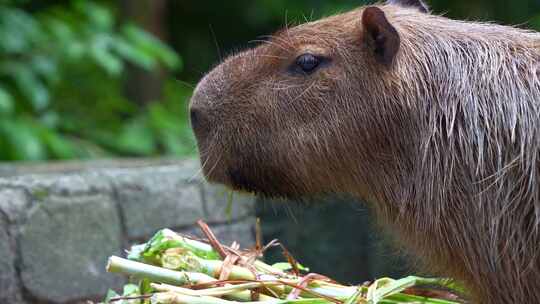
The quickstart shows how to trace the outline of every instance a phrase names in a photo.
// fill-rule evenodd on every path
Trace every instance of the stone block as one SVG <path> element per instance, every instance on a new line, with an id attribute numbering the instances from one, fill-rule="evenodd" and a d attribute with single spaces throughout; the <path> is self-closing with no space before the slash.
<path id="1" fill-rule="evenodd" d="M 18 285 L 17 276 L 15 268 L 15 254 L 12 242 L 9 236 L 6 223 L 0 219 L 0 303 L 19 303 L 21 297 L 20 290 Z"/>
<path id="2" fill-rule="evenodd" d="M 35 174 L 19 176 L 9 179 L 4 178 L 0 180 L 0 188 L 14 188 L 25 189 L 34 197 L 39 200 L 51 195 L 58 195 L 65 196 L 83 194 L 93 194 L 110 192 L 111 188 L 110 181 L 105 178 L 97 172 L 90 172 L 85 174 L 78 173 L 60 174 Z"/>
<path id="3" fill-rule="evenodd" d="M 0 213 L 4 214 L 8 222 L 11 223 L 19 222 L 20 220 L 24 219 L 26 212 L 30 202 L 30 199 L 26 192 L 23 189 L 7 188 L 0 190 Z"/>
<path id="4" fill-rule="evenodd" d="M 110 255 L 119 254 L 122 247 L 121 228 L 120 218 L 113 200 L 107 195 L 60 197 L 50 196 L 36 203 L 28 213 L 27 222 L 20 227 L 19 236 L 22 284 L 34 299 L 56 303 L 64 303 L 70 301 L 101 298 L 109 288 L 119 288 L 122 282 L 121 278 L 107 274 L 105 270 L 107 259 Z"/>
<path id="5" fill-rule="evenodd" d="M 197 184 L 186 183 L 185 179 L 180 177 L 177 170 L 153 169 L 155 170 L 140 170 L 138 174 L 120 171 L 108 176 L 115 185 L 117 197 L 122 210 L 127 234 L 130 239 L 145 239 L 152 235 L 158 230 L 164 228 L 177 228 L 191 225 L 204 216 L 203 204 L 200 190 Z"/>

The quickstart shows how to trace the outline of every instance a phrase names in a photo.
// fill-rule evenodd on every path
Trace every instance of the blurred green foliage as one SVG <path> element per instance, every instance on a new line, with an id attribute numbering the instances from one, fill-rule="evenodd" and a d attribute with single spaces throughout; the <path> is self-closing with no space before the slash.
<path id="1" fill-rule="evenodd" d="M 162 101 L 142 108 L 126 99 L 122 91 L 122 82 L 127 63 L 145 70 L 167 69 L 178 71 L 182 65 L 181 59 L 171 48 L 134 24 L 118 22 L 113 8 L 95 2 L 79 0 L 62 5 L 52 5 L 35 12 L 23 9 L 26 1 L 3 1 L 0 7 L 0 89 L 0 160 L 34 160 L 100 157 L 112 155 L 150 155 L 159 153 L 176 155 L 188 153 L 193 146 L 190 134 L 182 121 L 187 121 L 181 100 L 185 100 L 190 92 L 185 87 L 172 80 L 166 82 Z"/>

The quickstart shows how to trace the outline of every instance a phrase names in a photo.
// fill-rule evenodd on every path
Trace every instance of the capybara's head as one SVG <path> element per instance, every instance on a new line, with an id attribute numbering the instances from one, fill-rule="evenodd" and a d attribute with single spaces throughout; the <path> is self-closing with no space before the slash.
<path id="1" fill-rule="evenodd" d="M 397 12 L 409 18 L 425 14 L 427 10 L 421 1 L 395 1 L 384 5 L 364 7 L 348 13 L 282 30 L 257 47 L 230 57 L 205 76 L 198 85 L 191 102 L 191 120 L 197 138 L 204 173 L 210 181 L 223 183 L 239 190 L 245 190 L 272 196 L 291 196 L 335 192 L 347 192 L 351 182 L 358 189 L 359 179 L 370 182 L 364 171 L 375 169 L 373 163 L 383 164 L 378 170 L 385 170 L 384 164 L 390 165 L 392 156 L 402 150 L 398 133 L 407 119 L 407 105 L 393 97 L 399 93 L 400 83 L 396 83 L 393 75 L 400 64 L 402 41 L 399 28 L 393 24 L 393 15 Z M 389 121 L 398 122 L 390 126 Z"/>

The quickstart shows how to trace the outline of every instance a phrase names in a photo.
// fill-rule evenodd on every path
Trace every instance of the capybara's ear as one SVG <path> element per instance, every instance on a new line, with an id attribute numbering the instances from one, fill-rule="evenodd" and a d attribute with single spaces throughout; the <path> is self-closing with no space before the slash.
<path id="1" fill-rule="evenodd" d="M 397 31 L 389 22 L 384 13 L 380 8 L 372 6 L 364 9 L 362 16 L 362 23 L 365 42 L 372 51 L 375 58 L 378 62 L 389 67 L 391 65 L 395 58 L 400 46 L 400 37 Z"/>
<path id="2" fill-rule="evenodd" d="M 429 8 L 427 4 L 424 1 L 420 0 L 388 0 L 387 2 L 388 4 L 399 5 L 405 7 L 413 7 L 424 13 L 428 13 L 429 12 Z"/>

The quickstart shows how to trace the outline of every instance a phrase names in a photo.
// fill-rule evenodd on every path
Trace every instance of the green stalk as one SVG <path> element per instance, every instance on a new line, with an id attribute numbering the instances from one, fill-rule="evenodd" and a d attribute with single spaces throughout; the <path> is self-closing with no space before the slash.
<path id="1" fill-rule="evenodd" d="M 308 285 L 308 288 L 315 293 L 318 294 L 333 298 L 342 299 L 347 299 L 353 296 L 358 289 L 357 287 L 351 286 L 345 286 L 333 284 L 327 282 L 315 280 Z M 306 298 L 314 298 L 318 297 L 312 294 L 302 291 L 300 295 Z M 291 292 L 293 288 L 289 286 L 285 286 L 285 293 Z M 297 283 L 293 281 L 283 280 L 287 282 Z M 367 292 L 367 288 L 364 288 L 364 291 Z"/>
<path id="2" fill-rule="evenodd" d="M 215 260 L 207 260 L 200 258 L 189 252 L 181 251 L 172 249 L 164 253 L 161 261 L 164 267 L 175 270 L 179 270 L 199 273 L 203 273 L 217 279 L 223 266 L 223 261 Z M 263 282 L 274 282 L 280 280 L 287 283 L 296 285 L 300 283 L 300 278 L 290 279 L 284 279 L 271 275 L 264 275 L 258 278 L 248 269 L 240 266 L 232 266 L 230 274 L 228 279 L 233 280 L 240 280 L 253 281 L 257 280 Z M 314 281 L 309 284 L 309 288 L 322 295 L 331 297 L 348 298 L 352 296 L 356 291 L 356 287 L 348 287 L 331 284 L 326 284 L 320 281 Z M 281 295 L 290 293 L 294 288 L 284 284 L 270 284 L 269 288 Z M 312 298 L 318 297 L 308 292 L 302 291 L 301 296 Z"/>
<path id="3" fill-rule="evenodd" d="M 352 304 L 357 303 L 360 297 L 364 294 L 364 290 L 360 287 L 361 288 L 358 288 L 356 292 L 343 303 L 345 304 Z"/>
<path id="4" fill-rule="evenodd" d="M 213 250 L 212 246 L 206 243 L 190 239 L 179 234 L 169 229 L 163 229 L 162 232 L 164 237 L 172 239 L 184 244 L 188 246 L 185 247 L 191 247 L 206 253 L 218 255 L 218 253 L 217 252 Z"/>
<path id="5" fill-rule="evenodd" d="M 235 300 L 246 301 L 252 301 L 251 294 L 248 290 L 250 289 L 257 288 L 264 285 L 260 283 L 254 282 L 255 283 L 250 283 L 234 285 L 228 285 L 223 287 L 219 287 L 200 290 L 194 290 L 170 285 L 164 284 L 152 284 L 152 287 L 158 291 L 163 292 L 172 292 L 179 293 L 191 296 L 206 296 L 217 297 L 233 295 Z M 279 300 L 277 299 L 263 294 L 259 294 L 259 301 L 266 301 Z"/>
<path id="6" fill-rule="evenodd" d="M 159 233 L 162 233 L 164 237 L 175 241 L 187 248 L 194 248 L 199 251 L 211 256 L 219 256 L 219 254 L 213 249 L 211 245 L 199 241 L 193 240 L 178 234 L 170 229 L 164 229 Z M 257 259 L 254 263 L 255 268 L 264 273 L 269 274 L 275 275 L 281 277 L 289 277 L 291 276 L 281 270 L 271 266 Z M 202 258 L 201 255 L 197 257 Z"/>
<path id="7" fill-rule="evenodd" d="M 189 252 L 180 252 L 171 250 L 165 252 L 161 260 L 163 266 L 169 269 L 203 273 L 212 277 L 218 278 L 224 262 L 220 260 L 208 260 L 200 258 Z M 246 268 L 234 265 L 231 269 L 231 272 L 228 279 L 235 280 L 256 280 L 256 276 Z"/>
<path id="8" fill-rule="evenodd" d="M 240 291 L 244 291 L 252 289 L 259 288 L 264 286 L 269 287 L 269 286 L 280 285 L 277 282 L 264 284 L 260 282 L 255 282 L 251 283 L 248 283 L 232 285 L 228 285 L 223 287 L 218 287 L 199 290 L 193 290 L 165 284 L 151 284 L 155 289 L 159 291 L 168 291 L 182 293 L 193 296 L 223 296 L 235 293 Z M 271 300 L 275 298 L 264 295 L 259 295 L 267 300 Z"/>
<path id="9" fill-rule="evenodd" d="M 183 252 L 173 250 L 165 252 L 162 258 L 162 263 L 164 267 L 176 270 L 201 273 L 218 278 L 224 262 L 216 260 L 206 260 L 198 257 L 188 252 Z M 232 266 L 228 279 L 233 280 L 260 281 L 264 283 L 265 281 L 272 282 L 280 280 L 287 283 L 296 285 L 300 283 L 300 278 L 290 279 L 281 279 L 278 277 L 270 275 L 264 275 L 258 278 L 251 271 L 246 268 L 238 266 Z M 315 281 L 310 283 L 310 287 L 318 287 L 317 292 L 326 296 L 348 298 L 356 291 L 356 287 L 343 287 L 327 290 Z M 293 287 L 282 284 L 273 284 L 268 287 L 280 295 L 291 293 Z M 312 298 L 317 297 L 307 292 L 303 291 L 300 295 Z M 332 286 L 337 287 L 337 285 Z"/>
<path id="10" fill-rule="evenodd" d="M 255 268 L 264 273 L 274 275 L 285 278 L 290 277 L 292 276 L 288 274 L 279 269 L 278 269 L 259 260 L 255 260 L 253 264 Z"/>
<path id="11" fill-rule="evenodd" d="M 106 270 L 112 273 L 121 273 L 130 275 L 140 279 L 148 279 L 155 282 L 159 282 L 176 285 L 199 284 L 215 281 L 215 279 L 207 275 L 200 273 L 179 272 L 142 263 L 132 261 L 114 256 L 109 258 Z"/>
<path id="12" fill-rule="evenodd" d="M 129 260 L 114 256 L 109 258 L 109 261 L 107 265 L 107 271 L 113 273 L 119 273 L 133 276 L 139 279 L 148 279 L 153 282 L 163 283 L 178 286 L 197 284 L 211 283 L 217 281 L 216 279 L 205 274 L 181 271 L 176 271 Z M 239 291 L 227 295 L 227 297 L 236 300 L 245 302 L 251 300 L 251 291 Z M 274 300 L 275 298 L 261 294 L 261 299 L 268 300 Z"/>

